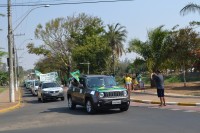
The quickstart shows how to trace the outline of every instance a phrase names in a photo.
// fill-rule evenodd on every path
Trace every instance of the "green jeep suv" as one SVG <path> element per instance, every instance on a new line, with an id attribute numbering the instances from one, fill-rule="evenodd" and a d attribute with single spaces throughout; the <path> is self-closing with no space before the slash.
<path id="1" fill-rule="evenodd" d="M 69 109 L 75 109 L 77 105 L 81 105 L 86 107 L 86 111 L 89 113 L 93 113 L 98 110 L 103 109 L 113 109 L 118 108 L 122 111 L 127 111 L 129 107 L 130 102 L 130 98 L 129 93 L 125 88 L 118 86 L 117 85 L 114 78 L 112 76 L 100 75 L 83 75 L 79 77 L 79 82 L 74 78 L 70 83 L 67 93 L 68 105 Z"/>

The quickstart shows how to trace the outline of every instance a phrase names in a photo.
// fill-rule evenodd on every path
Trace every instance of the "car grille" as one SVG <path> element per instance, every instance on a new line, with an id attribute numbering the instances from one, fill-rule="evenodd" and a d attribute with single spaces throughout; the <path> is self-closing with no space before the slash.
<path id="1" fill-rule="evenodd" d="M 120 97 L 124 96 L 122 91 L 116 91 L 112 92 L 104 92 L 104 97 Z"/>
<path id="2" fill-rule="evenodd" d="M 58 91 L 50 91 L 51 94 L 60 92 Z"/>

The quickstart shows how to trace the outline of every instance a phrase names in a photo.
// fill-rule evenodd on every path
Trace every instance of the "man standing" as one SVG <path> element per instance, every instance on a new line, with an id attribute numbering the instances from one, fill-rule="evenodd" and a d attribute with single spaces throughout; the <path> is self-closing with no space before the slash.
<path id="1" fill-rule="evenodd" d="M 157 71 L 154 73 L 152 73 L 151 77 L 155 82 L 157 90 L 157 95 L 160 99 L 160 106 L 166 106 L 165 102 L 164 91 L 164 80 L 163 76 L 159 70 L 155 70 Z"/>

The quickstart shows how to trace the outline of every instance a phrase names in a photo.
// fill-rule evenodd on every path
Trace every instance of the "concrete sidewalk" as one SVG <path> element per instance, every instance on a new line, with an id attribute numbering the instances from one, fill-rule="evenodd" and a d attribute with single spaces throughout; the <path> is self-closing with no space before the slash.
<path id="1" fill-rule="evenodd" d="M 21 96 L 20 89 L 17 91 L 15 91 L 15 102 L 10 102 L 9 95 L 9 89 L 7 89 L 1 93 L 0 94 L 0 113 L 2 113 L 13 110 L 20 107 L 21 105 Z"/>
<path id="2" fill-rule="evenodd" d="M 174 94 L 166 93 L 165 96 L 166 104 L 169 105 L 174 105 L 191 106 L 200 106 L 200 96 L 192 96 L 186 95 Z M 131 101 L 136 102 L 146 103 L 151 104 L 158 104 L 160 103 L 156 93 L 145 91 L 138 90 L 136 91 L 131 92 Z"/>

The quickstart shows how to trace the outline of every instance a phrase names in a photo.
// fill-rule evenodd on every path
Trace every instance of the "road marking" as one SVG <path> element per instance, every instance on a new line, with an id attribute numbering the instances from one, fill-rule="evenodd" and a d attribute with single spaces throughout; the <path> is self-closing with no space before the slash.
<path id="1" fill-rule="evenodd" d="M 178 109 L 174 108 L 175 109 L 170 109 L 168 110 L 178 111 L 182 109 Z"/>
<path id="2" fill-rule="evenodd" d="M 187 112 L 189 113 L 192 112 L 190 113 L 196 112 L 198 111 L 192 110 L 186 110 L 183 112 Z"/>

